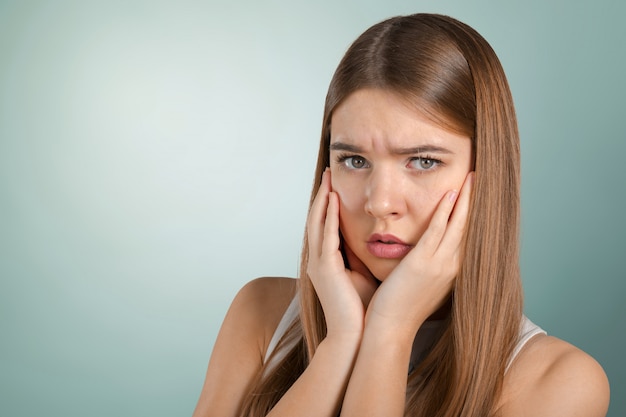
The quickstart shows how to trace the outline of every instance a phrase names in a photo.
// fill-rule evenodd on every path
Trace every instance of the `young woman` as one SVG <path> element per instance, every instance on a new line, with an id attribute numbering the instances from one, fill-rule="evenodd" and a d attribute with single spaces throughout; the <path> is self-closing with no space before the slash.
<path id="1" fill-rule="evenodd" d="M 519 191 L 519 140 L 511 95 L 501 65 L 487 42 L 469 26 L 445 16 L 420 14 L 389 19 L 366 30 L 347 51 L 331 82 L 326 101 L 317 166 L 299 279 L 261 278 L 246 285 L 235 298 L 216 341 L 195 416 L 416 416 L 429 417 L 476 416 L 605 416 L 610 388 L 603 370 L 590 356 L 561 340 L 551 337 L 523 316 L 518 255 Z"/>

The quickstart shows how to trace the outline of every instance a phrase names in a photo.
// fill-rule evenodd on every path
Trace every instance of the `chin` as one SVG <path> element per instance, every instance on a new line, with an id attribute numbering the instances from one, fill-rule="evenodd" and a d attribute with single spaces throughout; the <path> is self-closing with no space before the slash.
<path id="1" fill-rule="evenodd" d="M 393 262 L 386 261 L 388 262 L 382 262 L 382 264 L 379 264 L 368 266 L 369 270 L 376 279 L 381 282 L 384 282 L 391 273 L 395 268 L 399 262 Z"/>

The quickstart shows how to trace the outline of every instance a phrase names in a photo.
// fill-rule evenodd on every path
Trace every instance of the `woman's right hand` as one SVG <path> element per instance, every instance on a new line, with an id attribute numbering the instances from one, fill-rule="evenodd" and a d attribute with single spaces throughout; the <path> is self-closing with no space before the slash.
<path id="1" fill-rule="evenodd" d="M 339 200 L 337 194 L 331 190 L 330 170 L 326 169 L 323 175 L 320 187 L 311 207 L 307 222 L 308 234 L 309 256 L 307 273 L 320 300 L 327 324 L 327 337 L 361 336 L 363 331 L 365 311 L 367 305 L 378 287 L 378 283 L 365 267 L 359 268 L 360 264 L 352 265 L 353 270 L 346 268 L 340 249 L 341 240 L 339 234 Z M 352 255 L 349 248 L 345 248 L 349 263 L 360 262 L 357 258 Z"/>

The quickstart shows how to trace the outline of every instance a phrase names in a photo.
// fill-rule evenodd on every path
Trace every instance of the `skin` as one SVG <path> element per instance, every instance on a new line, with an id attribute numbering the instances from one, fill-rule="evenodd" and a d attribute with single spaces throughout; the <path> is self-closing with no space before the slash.
<path id="1" fill-rule="evenodd" d="M 350 323 L 362 332 L 362 340 L 345 396 L 342 415 L 403 415 L 407 367 L 415 334 L 424 321 L 441 307 L 450 292 L 460 264 L 460 247 L 468 212 L 472 175 L 470 171 L 472 164 L 471 139 L 442 129 L 426 121 L 395 95 L 381 90 L 360 90 L 348 97 L 334 112 L 331 131 L 331 163 L 332 181 L 326 223 L 331 222 L 334 230 L 338 204 L 339 224 L 348 251 L 362 264 L 355 267 L 367 278 L 374 277 L 382 282 L 372 295 L 364 315 L 359 315 L 358 308 L 346 298 L 335 303 L 344 311 L 339 323 Z M 405 257 L 393 259 L 381 258 L 370 252 L 367 247 L 373 233 L 393 234 L 413 247 Z M 327 282 L 318 281 L 310 274 L 316 288 L 326 285 L 330 288 L 342 274 L 336 269 L 334 273 L 322 272 Z M 356 152 L 346 154 L 345 148 Z M 330 327 L 332 318 L 327 318 Z"/>
<path id="2" fill-rule="evenodd" d="M 307 221 L 309 245 L 308 273 L 317 293 L 326 317 L 328 332 L 306 370 L 272 410 L 269 416 L 335 416 L 341 411 L 341 416 L 404 416 L 407 368 L 413 339 L 420 326 L 443 306 L 452 288 L 460 263 L 460 247 L 468 214 L 473 174 L 471 170 L 471 146 L 469 138 L 444 130 L 422 118 L 395 95 L 381 90 L 360 90 L 348 97 L 334 112 L 331 131 L 331 168 L 325 172 Z M 547 336 L 536 336 L 522 350 L 507 373 L 498 407 L 502 416 L 605 416 L 608 405 L 608 383 L 601 367 L 588 355 L 563 341 Z M 295 291 L 295 279 L 263 278 L 247 284 L 236 297 L 223 323 L 208 367 L 206 381 L 194 416 L 235 416 L 250 381 L 261 366 L 268 343 Z M 393 259 L 377 257 L 369 251 L 367 243 L 373 233 L 391 233 L 409 245 L 410 249 L 403 257 Z M 346 268 L 341 252 L 342 245 L 351 268 Z M 415 152 L 397 151 L 417 148 Z"/>
<path id="3" fill-rule="evenodd" d="M 402 259 L 383 259 L 371 254 L 367 249 L 368 238 L 374 233 L 394 235 L 414 248 L 428 226 L 435 209 L 447 191 L 460 190 L 472 167 L 471 140 L 467 137 L 444 130 L 423 119 L 403 101 L 390 93 L 378 90 L 362 90 L 356 92 L 335 110 L 332 121 L 330 153 L 333 191 L 340 197 L 340 228 L 346 244 L 377 279 L 384 281 Z"/>

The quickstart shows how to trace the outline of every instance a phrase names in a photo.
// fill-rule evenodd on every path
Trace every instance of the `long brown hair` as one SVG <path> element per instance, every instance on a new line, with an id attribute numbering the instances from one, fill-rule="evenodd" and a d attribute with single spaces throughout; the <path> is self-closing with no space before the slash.
<path id="1" fill-rule="evenodd" d="M 440 337 L 424 360 L 410 376 L 408 382 L 406 416 L 479 417 L 495 415 L 507 363 L 517 340 L 522 313 L 522 294 L 519 269 L 519 139 L 512 97 L 501 64 L 489 44 L 472 28 L 450 17 L 431 14 L 417 14 L 388 19 L 369 28 L 349 48 L 333 76 L 326 99 L 320 146 L 311 201 L 319 188 L 323 170 L 329 165 L 330 125 L 334 109 L 354 91 L 365 88 L 377 88 L 393 92 L 414 105 L 416 111 L 441 127 L 470 136 L 473 145 L 475 178 L 465 241 L 465 255 L 453 290 L 451 311 Z M 305 233 L 300 272 L 300 317 L 283 338 L 298 340 L 272 372 L 259 374 L 242 408 L 243 416 L 263 416 L 271 409 L 303 371 L 326 334 L 326 324 L 319 300 L 307 275 L 308 247 Z"/>

